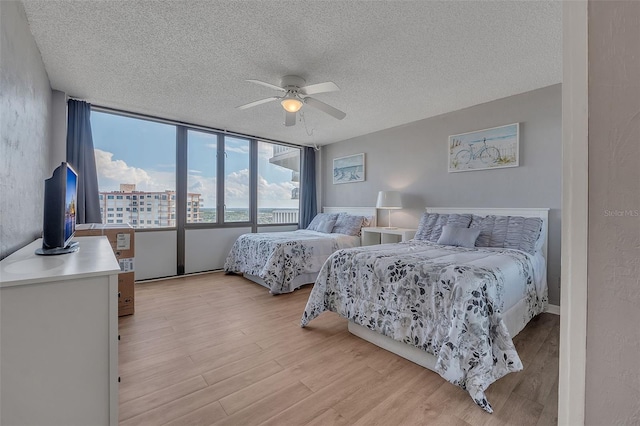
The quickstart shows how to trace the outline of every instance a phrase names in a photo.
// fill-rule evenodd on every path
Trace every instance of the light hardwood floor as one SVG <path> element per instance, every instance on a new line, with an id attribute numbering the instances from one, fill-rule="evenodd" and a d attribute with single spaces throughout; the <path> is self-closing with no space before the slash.
<path id="1" fill-rule="evenodd" d="M 466 392 L 440 378 L 437 374 L 396 356 L 348 333 L 346 321 L 333 313 L 324 313 L 303 330 L 298 324 L 312 286 L 306 286 L 292 294 L 271 296 L 266 289 L 241 277 L 212 273 L 136 285 L 136 314 L 120 318 L 119 372 L 122 379 L 119 393 L 120 425 L 209 425 L 418 425 L 556 425 L 557 407 L 559 316 L 544 313 L 533 320 L 514 340 L 525 367 L 522 372 L 510 374 L 490 386 L 486 395 L 494 408 L 494 414 L 487 414 L 474 404 Z"/>

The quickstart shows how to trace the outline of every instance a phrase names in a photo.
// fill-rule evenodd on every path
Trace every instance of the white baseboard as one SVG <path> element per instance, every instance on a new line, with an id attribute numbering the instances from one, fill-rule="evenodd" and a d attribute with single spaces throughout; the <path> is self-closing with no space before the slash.
<path id="1" fill-rule="evenodd" d="M 546 312 L 557 315 L 560 315 L 560 306 L 556 305 L 548 304 L 546 311 Z"/>

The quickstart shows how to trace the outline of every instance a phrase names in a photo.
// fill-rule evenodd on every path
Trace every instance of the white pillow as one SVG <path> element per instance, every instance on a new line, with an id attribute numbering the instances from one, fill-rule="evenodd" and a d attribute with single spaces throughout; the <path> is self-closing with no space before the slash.
<path id="1" fill-rule="evenodd" d="M 477 239 L 480 233 L 480 228 L 466 228 L 453 225 L 443 225 L 442 232 L 436 244 L 464 247 L 469 248 L 474 248 L 476 239 Z"/>

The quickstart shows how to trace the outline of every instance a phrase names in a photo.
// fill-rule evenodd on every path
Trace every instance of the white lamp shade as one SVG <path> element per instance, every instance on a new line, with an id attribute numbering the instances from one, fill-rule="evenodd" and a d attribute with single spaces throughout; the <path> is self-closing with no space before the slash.
<path id="1" fill-rule="evenodd" d="M 377 200 L 376 207 L 382 209 L 402 209 L 401 194 L 397 191 L 379 191 Z"/>

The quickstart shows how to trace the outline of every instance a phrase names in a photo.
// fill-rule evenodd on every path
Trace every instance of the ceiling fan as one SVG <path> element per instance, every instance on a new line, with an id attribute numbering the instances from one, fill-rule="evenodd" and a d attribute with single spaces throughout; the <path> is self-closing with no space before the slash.
<path id="1" fill-rule="evenodd" d="M 345 113 L 323 102 L 309 96 L 315 94 L 328 92 L 339 91 L 339 87 L 334 82 L 327 82 L 309 85 L 305 85 L 306 81 L 302 77 L 289 75 L 282 77 L 280 86 L 257 80 L 251 79 L 246 81 L 250 82 L 274 89 L 285 93 L 281 96 L 274 96 L 256 101 L 236 107 L 239 109 L 245 109 L 273 101 L 280 100 L 281 104 L 285 111 L 285 117 L 284 126 L 295 126 L 296 118 L 296 114 L 302 107 L 305 104 L 320 110 L 337 119 L 341 120 L 346 117 Z"/>

